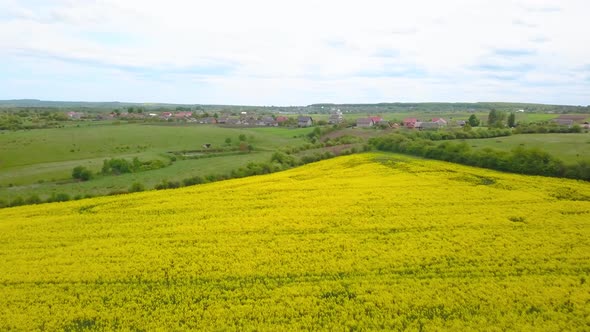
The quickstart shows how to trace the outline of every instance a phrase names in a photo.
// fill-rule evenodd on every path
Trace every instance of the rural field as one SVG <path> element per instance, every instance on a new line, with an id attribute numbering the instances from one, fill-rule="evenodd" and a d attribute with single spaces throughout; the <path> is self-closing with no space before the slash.
<path id="1" fill-rule="evenodd" d="M 313 329 L 340 330 L 544 330 L 553 331 L 590 330 L 590 184 L 581 181 L 510 174 L 387 153 L 369 153 L 336 158 L 277 173 L 177 189 L 2 209 L 0 218 L 0 330 L 264 330 L 271 331 Z"/>
<path id="2" fill-rule="evenodd" d="M 571 164 L 590 159 L 590 134 L 586 133 L 578 133 L 574 134 L 524 134 L 484 139 L 474 139 L 466 140 L 472 147 L 477 149 L 490 148 L 507 151 L 511 150 L 518 147 L 533 148 L 537 148 L 546 152 L 562 160 L 566 163 Z"/>
<path id="3" fill-rule="evenodd" d="M 227 128 L 209 125 L 124 124 L 83 122 L 76 126 L 68 126 L 64 128 L 41 129 L 24 131 L 0 132 L 0 200 L 9 201 L 15 197 L 25 198 L 34 194 L 45 198 L 56 193 L 67 193 L 72 196 L 81 195 L 105 195 L 111 192 L 125 190 L 134 182 L 140 182 L 148 188 L 152 188 L 163 180 L 178 181 L 191 176 L 204 176 L 212 174 L 225 173 L 252 162 L 267 161 L 274 150 L 280 147 L 302 145 L 306 141 L 301 137 L 312 130 L 308 128 Z M 73 167 L 83 166 L 94 172 L 100 172 L 104 159 L 123 158 L 129 160 L 137 156 L 141 161 L 158 160 L 168 164 L 170 152 L 203 149 L 202 144 L 211 144 L 211 149 L 238 149 L 240 135 L 244 135 L 247 144 L 252 145 L 254 149 L 251 153 L 241 154 L 231 153 L 218 155 L 213 158 L 179 160 L 166 167 L 150 171 L 114 176 L 98 176 L 90 181 L 80 182 L 71 180 Z M 231 139 L 231 144 L 225 143 L 227 138 Z"/>

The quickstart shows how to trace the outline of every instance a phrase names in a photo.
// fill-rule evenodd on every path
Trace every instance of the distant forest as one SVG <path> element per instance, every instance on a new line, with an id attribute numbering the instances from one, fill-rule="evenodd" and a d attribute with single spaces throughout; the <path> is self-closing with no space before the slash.
<path id="1" fill-rule="evenodd" d="M 470 103 L 387 103 L 365 104 L 336 104 L 326 103 L 303 106 L 262 106 L 228 105 L 188 104 L 153 103 L 100 102 L 56 101 L 45 101 L 33 99 L 21 99 L 17 100 L 0 100 L 0 111 L 8 109 L 31 108 L 74 109 L 101 112 L 132 107 L 148 110 L 176 110 L 227 111 L 231 112 L 242 111 L 277 112 L 317 114 L 329 113 L 337 109 L 349 113 L 362 113 L 367 112 L 378 113 L 401 112 L 486 112 L 494 110 L 513 112 L 519 111 L 545 113 L 590 113 L 590 106 L 555 105 L 524 103 L 486 102 Z"/>

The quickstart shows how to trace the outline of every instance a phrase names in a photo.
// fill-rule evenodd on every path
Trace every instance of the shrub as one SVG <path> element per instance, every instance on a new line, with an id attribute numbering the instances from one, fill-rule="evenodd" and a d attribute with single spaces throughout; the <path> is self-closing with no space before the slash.
<path id="1" fill-rule="evenodd" d="M 25 202 L 22 197 L 15 197 L 10 203 L 10 205 L 11 207 L 20 206 L 25 204 Z"/>
<path id="2" fill-rule="evenodd" d="M 71 199 L 69 195 L 65 193 L 57 193 L 59 194 L 53 193 L 47 200 L 47 202 L 61 202 L 68 201 Z"/>
<path id="3" fill-rule="evenodd" d="M 43 202 L 37 194 L 33 194 L 33 195 L 26 199 L 26 204 L 39 204 Z"/>
<path id="4" fill-rule="evenodd" d="M 86 181 L 92 178 L 92 172 L 86 168 L 82 166 L 78 166 L 73 169 L 72 174 L 72 178 L 82 181 Z"/>
<path id="5" fill-rule="evenodd" d="M 130 186 L 129 191 L 130 192 L 140 192 L 145 190 L 145 188 L 143 184 L 139 182 L 135 182 Z"/>
<path id="6" fill-rule="evenodd" d="M 186 186 L 188 186 L 200 184 L 204 183 L 204 179 L 202 177 L 198 176 L 193 176 L 195 177 L 188 178 L 183 180 L 183 184 Z"/>

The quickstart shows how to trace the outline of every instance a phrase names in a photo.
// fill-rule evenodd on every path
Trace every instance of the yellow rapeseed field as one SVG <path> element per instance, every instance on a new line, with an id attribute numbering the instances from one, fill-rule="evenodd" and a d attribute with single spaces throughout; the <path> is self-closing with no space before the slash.
<path id="1" fill-rule="evenodd" d="M 342 330 L 538 330 L 590 330 L 590 184 L 571 180 L 515 175 L 433 161 L 428 161 L 391 154 L 365 154 L 332 159 L 279 173 L 177 189 L 13 208 L 0 210 L 0 330 L 165 330 L 264 330 L 273 331 L 311 329 Z"/>

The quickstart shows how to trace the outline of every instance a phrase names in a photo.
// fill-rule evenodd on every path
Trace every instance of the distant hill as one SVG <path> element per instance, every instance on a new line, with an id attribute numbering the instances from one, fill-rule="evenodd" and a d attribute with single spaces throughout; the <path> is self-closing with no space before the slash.
<path id="1" fill-rule="evenodd" d="M 255 110 L 278 111 L 293 111 L 305 113 L 327 113 L 334 109 L 339 109 L 353 113 L 370 111 L 371 112 L 410 112 L 414 111 L 437 112 L 470 111 L 488 111 L 492 109 L 514 112 L 520 110 L 524 110 L 528 112 L 569 113 L 590 113 L 590 106 L 556 105 L 525 103 L 492 102 L 458 103 L 429 102 L 425 103 L 397 103 L 351 104 L 321 103 L 304 106 L 290 106 L 286 107 L 274 106 L 262 106 L 194 104 L 154 103 L 140 103 L 112 101 L 108 102 L 60 101 L 48 101 L 33 99 L 17 99 L 13 100 L 0 100 L 0 108 L 68 108 L 101 110 L 134 107 L 141 107 L 145 109 L 178 108 L 189 108 L 207 110 Z"/>
<path id="2" fill-rule="evenodd" d="M 111 109 L 115 108 L 132 107 L 142 107 L 151 108 L 166 107 L 166 108 L 179 106 L 188 107 L 194 106 L 194 104 L 180 104 L 158 103 L 141 103 L 119 102 L 115 101 L 111 102 L 94 102 L 72 101 L 48 101 L 33 99 L 16 99 L 14 100 L 0 100 L 0 107 L 40 107 L 63 108 L 107 108 Z"/>
<path id="3" fill-rule="evenodd" d="M 345 111 L 355 112 L 369 109 L 375 112 L 395 112 L 424 111 L 434 112 L 465 111 L 488 111 L 492 109 L 510 111 L 514 112 L 521 110 L 532 112 L 576 113 L 590 113 L 590 106 L 554 105 L 543 104 L 525 103 L 491 102 L 459 103 L 427 102 L 429 103 L 387 103 L 365 104 L 334 104 L 326 103 L 309 105 L 308 107 L 317 110 L 329 110 L 335 108 Z"/>

